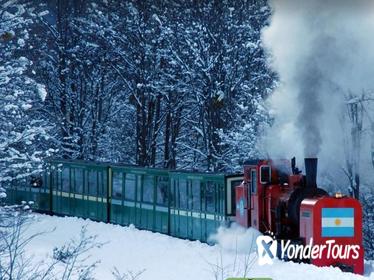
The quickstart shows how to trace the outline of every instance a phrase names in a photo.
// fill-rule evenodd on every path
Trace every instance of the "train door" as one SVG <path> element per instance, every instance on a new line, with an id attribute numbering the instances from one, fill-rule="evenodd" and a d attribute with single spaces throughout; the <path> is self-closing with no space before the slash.
<path id="1" fill-rule="evenodd" d="M 233 177 L 229 176 L 231 177 L 226 177 L 226 214 L 229 218 L 230 220 L 234 221 L 233 217 L 237 216 L 236 215 L 236 208 L 237 210 L 236 201 L 236 188 L 240 186 L 242 184 L 243 180 L 243 176 L 237 176 Z"/>
<path id="2" fill-rule="evenodd" d="M 263 232 L 268 230 L 268 226 L 265 222 L 265 200 L 266 194 L 265 190 L 266 186 L 270 183 L 271 179 L 271 169 L 267 162 L 263 162 L 258 166 L 251 168 L 250 173 L 250 197 L 251 219 L 251 226 Z"/>
<path id="3" fill-rule="evenodd" d="M 259 192 L 257 176 L 257 171 L 256 167 L 254 167 L 250 169 L 249 177 L 250 176 L 248 196 L 249 206 L 251 215 L 250 216 L 251 222 L 251 226 L 257 229 L 259 229 L 259 223 L 260 219 L 259 206 L 260 208 L 259 201 Z"/>
<path id="4" fill-rule="evenodd" d="M 142 227 L 141 221 L 140 200 L 140 191 L 137 190 L 141 188 L 141 181 L 142 176 L 137 174 L 132 170 L 125 169 L 113 167 L 112 170 L 112 184 L 110 206 L 110 218 L 112 223 L 116 223 L 124 225 L 128 225 L 132 224 L 138 227 Z"/>
<path id="5" fill-rule="evenodd" d="M 160 232 L 168 234 L 169 230 L 169 177 L 165 174 L 159 174 L 156 178 L 155 197 L 155 215 L 154 219 L 155 226 L 154 230 Z"/>
<path id="6" fill-rule="evenodd" d="M 87 168 L 85 172 L 86 176 L 84 183 L 84 188 L 82 191 L 81 199 L 80 203 L 85 207 L 81 210 L 84 215 L 89 218 L 95 220 L 103 221 L 107 221 L 107 206 L 108 208 L 107 199 L 107 176 L 110 176 L 112 174 L 107 169 L 99 168 L 91 168 Z"/>
<path id="7" fill-rule="evenodd" d="M 236 209 L 235 213 L 236 217 L 236 222 L 241 225 L 245 227 L 250 227 L 250 195 L 248 185 L 247 183 L 243 183 L 236 187 Z"/>
<path id="8" fill-rule="evenodd" d="M 52 185 L 53 195 L 53 200 L 52 204 L 53 208 L 53 212 L 65 215 L 70 215 L 70 201 L 69 197 L 70 189 L 70 176 L 71 178 L 70 170 L 67 166 L 63 165 L 56 168 L 54 180 Z"/>
<path id="9" fill-rule="evenodd" d="M 178 174 L 174 174 L 171 178 L 170 197 L 171 197 L 170 206 L 170 235 L 178 237 L 186 238 L 187 236 L 183 229 L 185 228 L 183 218 L 184 210 L 182 209 L 183 203 L 183 195 L 185 192 L 180 188 L 184 186 L 185 179 L 180 177 Z"/>
<path id="10" fill-rule="evenodd" d="M 190 191 L 190 184 L 186 183 L 190 181 L 184 176 L 177 175 L 172 178 L 171 183 L 172 181 L 171 190 L 172 202 L 170 206 L 170 211 L 171 227 L 170 231 L 173 236 L 184 238 L 189 238 L 190 234 L 191 234 L 189 229 L 190 223 L 190 212 L 188 208 L 188 191 Z"/>
<path id="11" fill-rule="evenodd" d="M 252 175 L 252 170 L 255 170 L 256 166 L 254 165 L 245 165 L 244 170 L 244 180 L 242 183 L 235 187 L 235 193 L 236 200 L 235 204 L 236 208 L 235 215 L 236 222 L 245 227 L 250 227 L 252 222 L 251 217 L 253 206 L 253 198 L 251 194 L 253 190 L 252 182 L 254 182 L 251 177 Z"/>
<path id="12" fill-rule="evenodd" d="M 197 180 L 190 179 L 192 178 L 187 178 L 186 183 L 186 191 L 185 196 L 186 194 L 186 203 L 185 208 L 186 212 L 185 221 L 185 228 L 186 238 L 193 239 L 200 239 L 198 238 L 194 238 L 194 228 L 193 230 L 194 219 L 195 213 L 193 208 L 194 190 L 194 182 Z M 198 193 L 200 190 L 200 181 L 197 181 L 198 188 Z"/>
<path id="13" fill-rule="evenodd" d="M 142 201 L 143 185 L 143 175 L 139 174 L 141 172 L 136 172 L 136 171 L 132 173 L 134 173 L 136 180 L 135 179 L 136 185 L 136 191 L 135 210 L 135 225 L 136 225 L 140 228 L 144 229 L 145 227 L 145 223 L 144 218 L 142 214 L 142 209 L 143 205 Z"/>

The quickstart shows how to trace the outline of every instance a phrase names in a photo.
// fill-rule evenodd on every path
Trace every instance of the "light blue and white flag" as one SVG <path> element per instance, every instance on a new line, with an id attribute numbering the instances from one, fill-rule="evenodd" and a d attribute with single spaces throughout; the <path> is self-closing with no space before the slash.
<path id="1" fill-rule="evenodd" d="M 354 237 L 354 208 L 322 208 L 322 237 Z"/>

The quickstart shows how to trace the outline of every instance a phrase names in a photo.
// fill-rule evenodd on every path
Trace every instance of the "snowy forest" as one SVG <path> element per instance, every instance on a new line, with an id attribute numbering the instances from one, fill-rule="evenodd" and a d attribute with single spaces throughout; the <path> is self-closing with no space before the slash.
<path id="1" fill-rule="evenodd" d="M 264 51 L 261 45 L 261 30 L 268 22 L 270 10 L 265 1 L 182 1 L 56 1 L 12 5 L 13 1 L 2 1 L 1 22 L 1 108 L 1 178 L 26 175 L 46 157 L 129 163 L 142 166 L 189 169 L 208 171 L 240 171 L 243 161 L 256 154 L 256 140 L 265 125 L 272 122 L 263 104 L 275 85 L 275 73 L 267 66 Z"/>
<path id="2" fill-rule="evenodd" d="M 274 17 L 274 8 L 268 0 L 187 0 L 131 0 L 127 1 L 107 0 L 0 0 L 0 200 L 6 197 L 3 187 L 14 181 L 29 178 L 44 171 L 46 159 L 59 159 L 131 164 L 140 166 L 208 172 L 242 172 L 245 160 L 262 157 L 320 156 L 319 182 L 331 193 L 339 191 L 359 199 L 363 205 L 364 219 L 363 228 L 366 259 L 374 258 L 374 193 L 373 189 L 374 145 L 374 85 L 371 78 L 372 70 L 370 55 L 359 61 L 356 57 L 346 58 L 347 46 L 356 45 L 357 53 L 372 54 L 371 39 L 356 34 L 355 41 L 349 36 L 340 41 L 330 34 L 313 34 L 313 39 L 323 36 L 324 43 L 310 47 L 314 41 L 305 39 L 309 26 L 300 20 L 300 26 Z M 98 246 L 93 237 L 83 236 L 83 241 L 77 245 L 77 259 L 81 253 Z M 14 212 L 2 209 L 0 215 L 7 222 L 14 218 L 21 227 L 32 222 L 22 216 L 13 217 Z M 26 202 L 15 209 L 28 212 L 30 205 Z M 83 264 L 82 280 L 92 268 Z M 77 267 L 66 265 L 67 274 Z M 63 254 L 66 247 L 61 247 L 55 254 Z M 312 151 L 302 146 L 309 141 Z M 11 228 L 10 224 L 0 224 L 0 228 Z M 359 68 L 357 78 L 351 73 Z M 116 279 L 138 279 L 119 276 Z M 83 229 L 81 235 L 88 233 Z"/>

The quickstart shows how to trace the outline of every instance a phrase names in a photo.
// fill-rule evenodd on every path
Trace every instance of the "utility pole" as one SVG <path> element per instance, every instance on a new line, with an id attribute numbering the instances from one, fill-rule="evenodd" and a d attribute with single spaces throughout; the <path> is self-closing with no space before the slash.
<path id="1" fill-rule="evenodd" d="M 374 124 L 372 121 L 371 126 L 371 156 L 373 168 L 374 168 Z"/>
<path id="2" fill-rule="evenodd" d="M 371 158 L 373 167 L 374 169 L 374 121 L 372 117 L 369 112 L 370 112 L 370 108 L 368 111 L 366 107 L 367 106 L 363 106 L 363 110 L 365 113 L 370 124 L 370 131 L 371 145 L 371 149 L 370 154 L 371 152 Z M 374 101 L 374 97 L 373 93 L 369 94 L 369 95 L 362 98 L 362 104 L 372 102 Z"/>
<path id="3" fill-rule="evenodd" d="M 361 98 L 351 96 L 350 100 L 347 102 L 348 108 L 348 112 L 349 118 L 351 122 L 351 129 L 352 151 L 352 155 L 351 162 L 348 167 L 348 171 L 350 176 L 351 194 L 354 198 L 359 199 L 360 181 L 360 162 L 361 138 L 363 126 L 363 111 L 364 113 L 363 104 L 363 97 Z"/>

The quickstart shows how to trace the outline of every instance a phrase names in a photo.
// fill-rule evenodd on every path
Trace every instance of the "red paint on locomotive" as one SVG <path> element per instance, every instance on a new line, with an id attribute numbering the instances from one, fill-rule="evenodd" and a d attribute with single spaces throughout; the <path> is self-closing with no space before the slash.
<path id="1" fill-rule="evenodd" d="M 343 266 L 350 269 L 353 272 L 360 274 L 364 274 L 364 253 L 362 243 L 362 211 L 361 206 L 358 200 L 348 197 L 329 197 L 325 196 L 320 198 L 316 198 L 304 199 L 300 207 L 300 236 L 305 244 L 311 239 L 313 239 L 313 244 L 324 245 L 327 241 L 332 239 L 334 240 L 334 244 L 343 246 L 348 245 L 359 247 L 359 256 L 356 260 L 351 252 L 347 256 L 347 258 L 341 258 L 337 260 L 331 258 L 327 258 L 326 255 L 322 255 L 322 258 L 312 259 L 311 263 L 318 266 L 325 266 L 336 265 Z M 355 233 L 348 237 L 344 236 L 334 237 L 324 237 L 322 234 L 323 223 L 322 222 L 322 210 L 327 208 L 330 209 L 354 209 L 354 214 L 353 219 L 354 223 L 352 226 Z M 336 223 L 340 223 L 339 219 L 336 219 Z"/>

